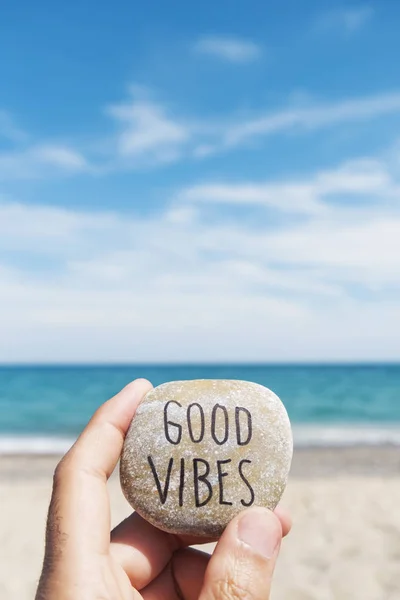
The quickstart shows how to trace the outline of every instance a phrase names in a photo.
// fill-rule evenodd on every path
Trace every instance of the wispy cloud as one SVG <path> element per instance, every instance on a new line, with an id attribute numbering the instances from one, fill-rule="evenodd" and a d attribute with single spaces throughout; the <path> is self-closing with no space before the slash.
<path id="1" fill-rule="evenodd" d="M 223 121 L 201 115 L 183 116 L 178 113 L 173 114 L 164 104 L 145 97 L 133 98 L 128 101 L 110 107 L 107 111 L 118 124 L 116 143 L 118 155 L 124 162 L 125 168 L 137 168 L 143 165 L 156 164 L 192 158 L 206 159 L 218 153 L 246 144 L 254 139 L 290 132 L 301 134 L 337 125 L 370 120 L 400 112 L 400 93 L 392 92 L 328 102 L 308 100 L 307 104 L 302 102 L 301 106 L 293 105 L 276 111 L 270 110 L 245 118 L 235 115 L 225 116 Z"/>
<path id="2" fill-rule="evenodd" d="M 15 143 L 23 143 L 27 141 L 28 137 L 27 133 L 20 128 L 15 122 L 11 114 L 4 110 L 0 110 L 0 142 L 2 138 Z"/>
<path id="3" fill-rule="evenodd" d="M 169 116 L 165 107 L 151 100 L 143 98 L 137 99 L 133 98 L 129 101 L 111 106 L 106 111 L 118 123 L 117 144 L 117 152 L 125 160 L 129 161 L 133 165 L 139 161 L 162 162 L 169 162 L 180 157 L 182 147 L 188 140 L 191 133 L 188 125 Z"/>
<path id="4" fill-rule="evenodd" d="M 353 98 L 332 103 L 311 103 L 307 106 L 298 108 L 294 107 L 275 112 L 269 111 L 263 115 L 229 125 L 224 136 L 225 145 L 237 145 L 254 137 L 271 135 L 287 131 L 297 131 L 301 132 L 324 128 L 341 123 L 362 121 L 400 112 L 400 93 L 382 94 L 357 98 Z"/>
<path id="5" fill-rule="evenodd" d="M 372 18 L 375 12 L 372 6 L 368 5 L 361 5 L 347 8 L 338 8 L 327 12 L 321 15 L 317 18 L 315 26 L 317 31 L 321 32 L 325 32 L 329 30 L 333 30 L 342 31 L 348 34 L 352 34 L 362 29 Z"/>
<path id="6" fill-rule="evenodd" d="M 0 152 L 0 179 L 20 179 L 50 177 L 67 174 L 72 175 L 84 172 L 91 174 L 106 174 L 114 171 L 147 168 L 183 160 L 208 160 L 215 154 L 228 152 L 233 149 L 245 146 L 252 141 L 270 136 L 288 133 L 302 135 L 310 131 L 322 130 L 334 126 L 373 120 L 400 112 L 400 93 L 396 92 L 340 100 L 336 102 L 308 101 L 306 105 L 302 102 L 301 106 L 292 105 L 287 108 L 266 111 L 244 117 L 236 114 L 225 116 L 223 120 L 203 115 L 185 115 L 180 111 L 158 101 L 146 94 L 133 91 L 127 100 L 108 106 L 105 110 L 106 114 L 112 121 L 114 128 L 112 133 L 106 137 L 100 134 L 84 145 L 77 143 L 71 145 L 43 140 L 14 143 L 12 150 Z"/>
<path id="7" fill-rule="evenodd" d="M 196 53 L 218 58 L 225 61 L 238 64 L 245 64 L 253 61 L 259 58 L 262 52 L 260 45 L 252 41 L 234 37 L 214 36 L 207 36 L 200 39 L 194 44 L 193 49 Z"/>
<path id="8" fill-rule="evenodd" d="M 3 152 L 0 152 L 0 180 L 19 179 L 39 179 L 45 177 L 53 177 L 57 175 L 70 174 L 76 174 L 88 169 L 88 163 L 81 153 L 64 145 L 50 144 L 40 144 L 28 147 L 27 149 Z"/>
<path id="9" fill-rule="evenodd" d="M 393 300 L 393 283 L 398 280 L 400 245 L 400 212 L 396 204 L 384 211 L 378 207 L 382 192 L 389 185 L 377 175 L 374 186 L 375 210 L 368 209 L 361 203 L 355 204 L 353 212 L 344 211 L 339 204 L 327 219 L 323 212 L 310 213 L 302 222 L 288 221 L 272 231 L 266 218 L 253 227 L 239 220 L 227 222 L 223 215 L 209 219 L 205 204 L 193 212 L 193 200 L 179 193 L 180 205 L 173 199 L 162 213 L 145 216 L 107 212 L 89 213 L 57 208 L 0 202 L 0 285 L 2 293 L 0 360 L 32 360 L 34 346 L 36 360 L 200 360 L 206 356 L 211 360 L 285 360 L 299 356 L 322 359 L 352 356 L 371 358 L 378 352 L 387 357 L 395 356 L 398 349 L 399 304 Z M 348 174 L 349 166 L 334 172 L 317 172 L 308 178 L 311 183 L 343 191 L 342 199 L 349 189 L 366 190 L 368 184 Z M 23 266 L 13 266 L 13 252 L 27 256 Z M 377 298 L 379 302 L 360 299 L 360 290 Z M 276 196 L 286 193 L 284 184 L 276 185 Z M 318 204 L 327 201 L 323 196 L 314 198 Z M 13 347 L 6 342 L 12 332 Z"/>
<path id="10" fill-rule="evenodd" d="M 1 330 L 14 333 L 17 357 L 29 360 L 30 341 L 34 341 L 36 358 L 49 359 L 49 348 L 57 348 L 53 357 L 62 360 L 178 360 L 219 359 L 287 359 L 299 355 L 322 359 L 352 356 L 367 358 L 378 351 L 387 357 L 394 356 L 399 348 L 394 336 L 395 324 L 400 322 L 398 257 L 400 253 L 400 177 L 393 157 L 361 159 L 328 170 L 318 171 L 301 180 L 238 184 L 228 182 L 222 187 L 202 184 L 176 193 L 161 212 L 144 216 L 103 211 L 90 212 L 0 202 L 0 285 L 2 292 Z M 214 203 L 246 203 L 249 212 L 264 207 L 265 216 L 257 212 L 257 225 L 212 208 Z M 301 212 L 301 218 L 283 219 L 275 229 L 269 225 L 270 211 L 278 209 L 293 217 Z M 0 341 L 0 360 L 14 360 L 10 349 L 5 332 Z M 18 268 L 12 261 L 17 252 Z M 191 336 L 196 336 L 196 345 L 190 343 Z M 75 335 L 82 341 L 77 349 Z M 367 343 L 373 336 L 374 349 Z M 265 345 L 266 337 L 275 343 Z"/>
<path id="11" fill-rule="evenodd" d="M 262 182 L 220 183 L 202 184 L 185 189 L 180 194 L 180 200 L 195 204 L 250 205 L 276 209 L 284 213 L 311 215 L 326 217 L 335 209 L 335 204 L 330 199 L 337 197 L 351 199 L 362 198 L 367 195 L 372 195 L 379 200 L 381 209 L 383 201 L 389 202 L 390 207 L 400 199 L 400 188 L 398 183 L 379 160 L 367 159 L 359 159 L 341 165 L 335 169 L 319 172 L 314 176 L 295 181 Z"/>

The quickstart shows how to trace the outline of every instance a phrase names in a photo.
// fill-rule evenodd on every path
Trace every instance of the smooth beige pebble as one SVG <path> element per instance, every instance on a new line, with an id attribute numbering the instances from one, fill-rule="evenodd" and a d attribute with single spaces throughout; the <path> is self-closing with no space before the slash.
<path id="1" fill-rule="evenodd" d="M 232 518 L 240 511 L 253 505 L 275 508 L 286 486 L 292 458 L 293 444 L 290 422 L 283 403 L 272 391 L 256 383 L 232 380 L 194 380 L 165 383 L 151 390 L 139 405 L 125 440 L 121 461 L 120 474 L 122 489 L 131 506 L 147 520 L 159 528 L 172 533 L 205 536 L 219 536 Z"/>

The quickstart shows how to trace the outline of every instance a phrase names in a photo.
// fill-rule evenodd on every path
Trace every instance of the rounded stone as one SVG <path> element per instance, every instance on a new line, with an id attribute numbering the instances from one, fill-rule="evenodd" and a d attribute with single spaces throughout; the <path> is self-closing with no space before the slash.
<path id="1" fill-rule="evenodd" d="M 158 528 L 171 533 L 218 537 L 232 518 L 244 508 L 254 505 L 274 509 L 281 497 L 286 485 L 292 459 L 293 443 L 289 419 L 283 403 L 272 391 L 256 383 L 232 380 L 196 380 L 165 383 L 149 391 L 140 404 L 126 436 L 120 464 L 121 486 L 128 501 L 137 512 Z"/>

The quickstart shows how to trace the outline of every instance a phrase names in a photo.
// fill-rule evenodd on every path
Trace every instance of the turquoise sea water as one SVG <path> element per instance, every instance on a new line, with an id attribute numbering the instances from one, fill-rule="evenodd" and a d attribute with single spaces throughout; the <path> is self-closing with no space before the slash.
<path id="1" fill-rule="evenodd" d="M 0 452 L 35 451 L 47 452 L 66 446 L 82 428 L 97 407 L 135 377 L 149 378 L 154 385 L 171 380 L 204 378 L 224 378 L 249 380 L 265 385 L 278 394 L 284 402 L 295 430 L 295 442 L 302 444 L 400 443 L 400 365 L 334 365 L 330 366 L 288 365 L 223 365 L 155 366 L 104 366 L 0 367 Z"/>

